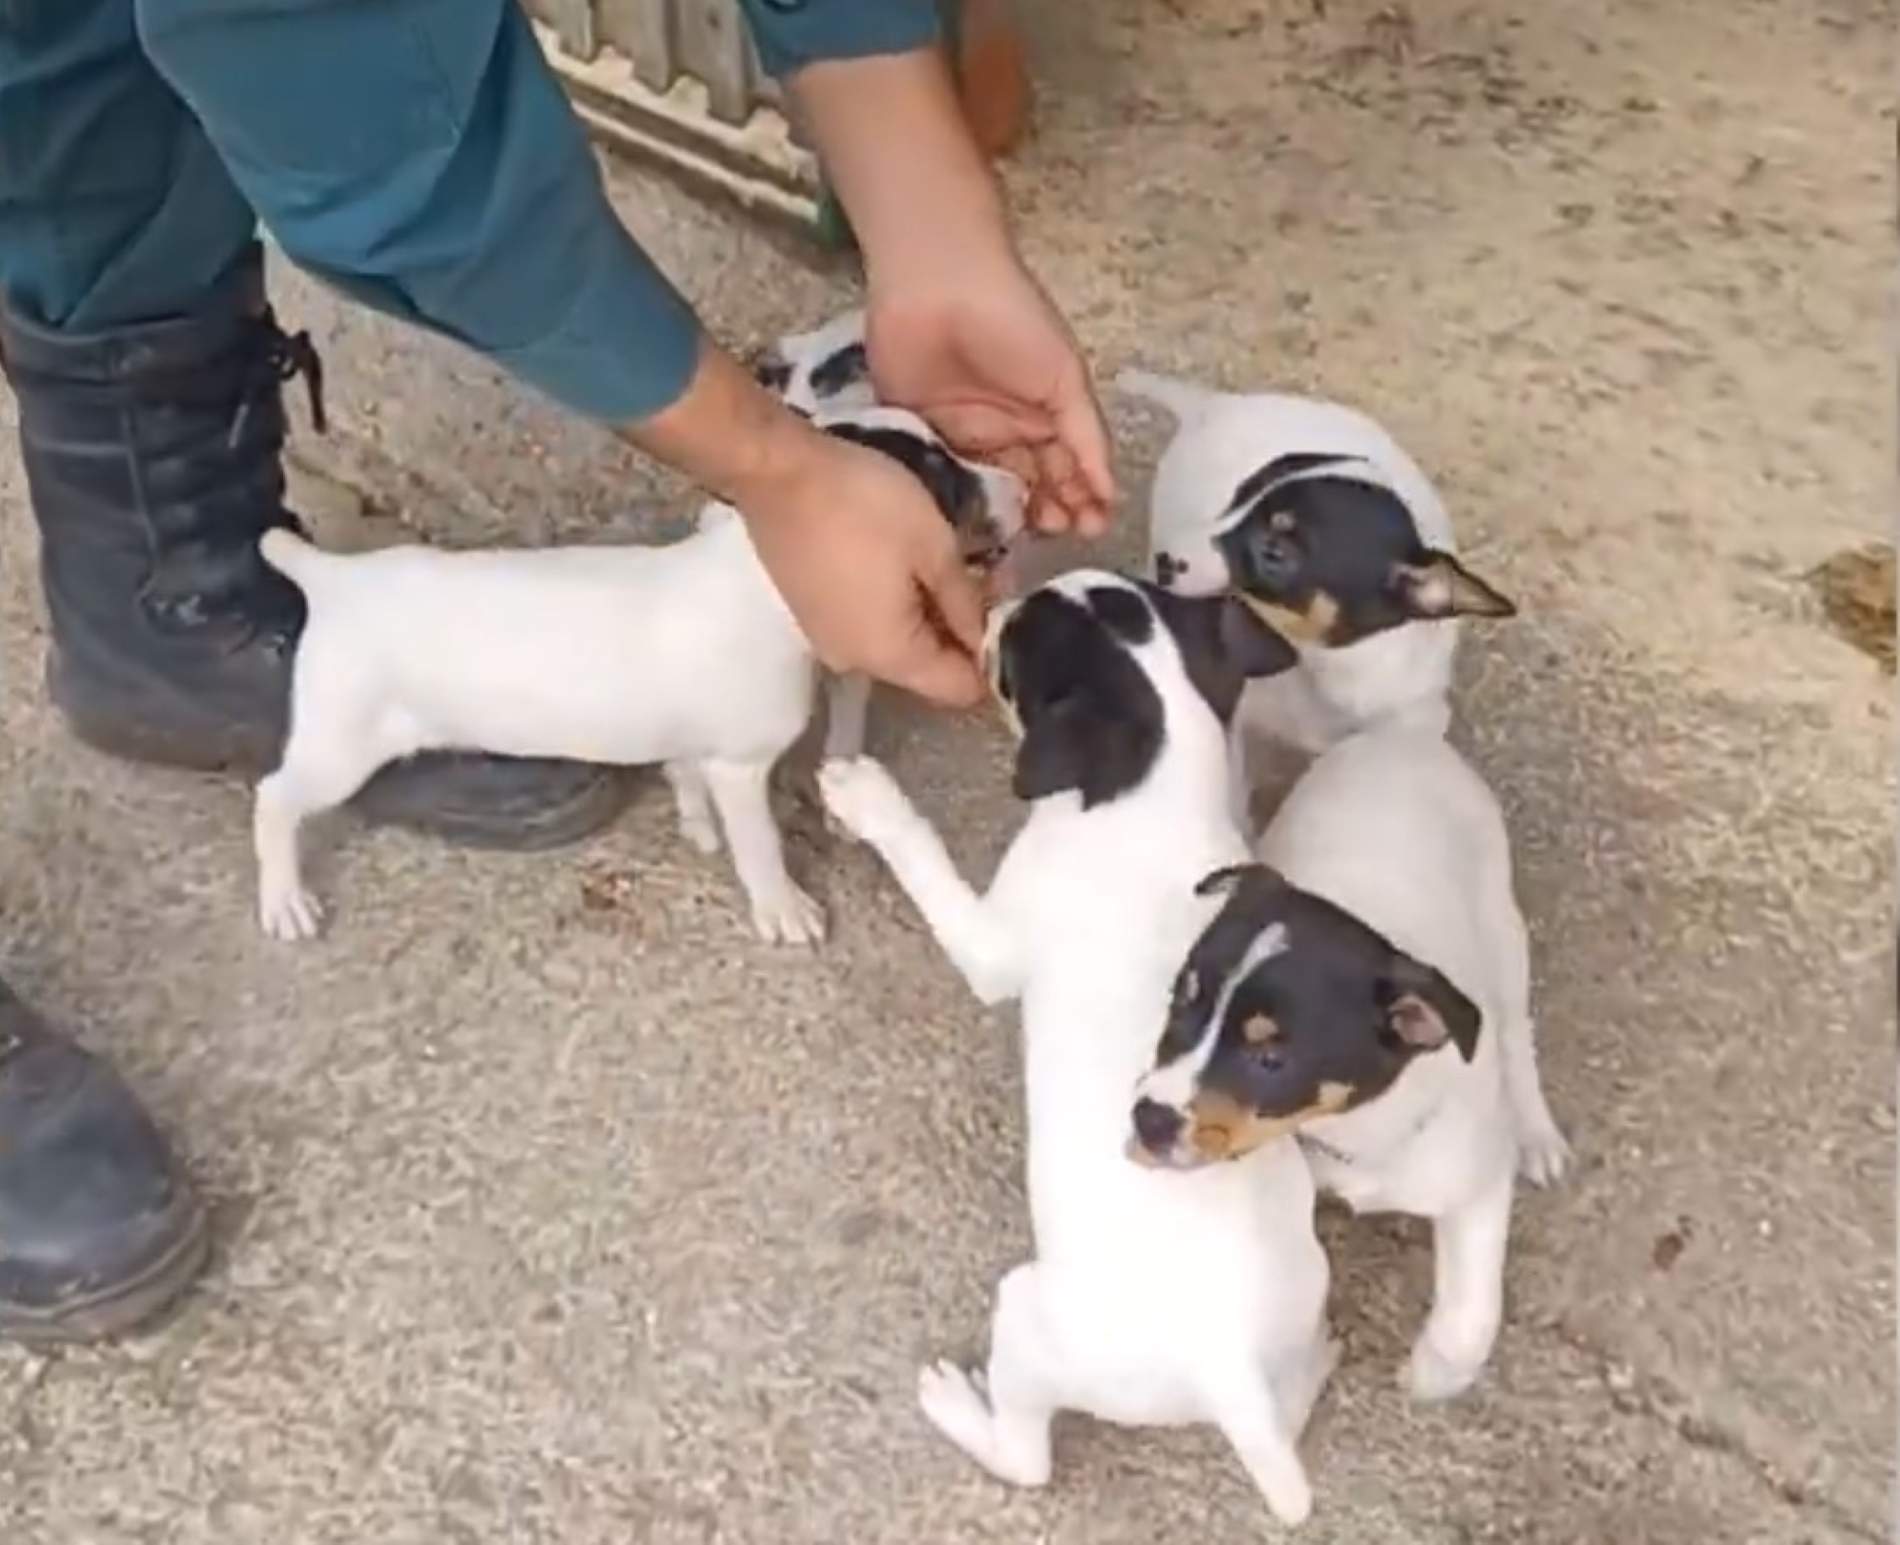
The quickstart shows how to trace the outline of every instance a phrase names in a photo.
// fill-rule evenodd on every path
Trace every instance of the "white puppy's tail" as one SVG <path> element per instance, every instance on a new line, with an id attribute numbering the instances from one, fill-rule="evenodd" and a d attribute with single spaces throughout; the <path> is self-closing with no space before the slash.
<path id="1" fill-rule="evenodd" d="M 1114 382 L 1117 389 L 1126 394 L 1155 403 L 1167 409 L 1179 422 L 1186 423 L 1199 416 L 1218 394 L 1189 381 L 1131 367 L 1119 373 Z"/>
<path id="2" fill-rule="evenodd" d="M 307 592 L 311 589 L 311 581 L 334 559 L 290 529 L 274 526 L 259 538 L 259 551 L 266 563 Z"/>

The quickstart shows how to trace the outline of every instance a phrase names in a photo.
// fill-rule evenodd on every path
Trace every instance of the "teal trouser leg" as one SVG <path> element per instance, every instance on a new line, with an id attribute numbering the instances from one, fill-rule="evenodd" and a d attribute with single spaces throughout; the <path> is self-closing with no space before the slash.
<path id="1" fill-rule="evenodd" d="M 582 131 L 513 0 L 0 0 L 0 285 L 27 316 L 62 327 L 98 328 L 187 312 L 245 248 L 259 216 L 291 258 L 367 304 L 458 338 L 575 409 L 612 422 L 639 418 L 673 401 L 693 373 L 700 335 L 692 312 L 617 221 Z"/>
<path id="2" fill-rule="evenodd" d="M 148 61 L 135 35 L 133 0 L 7 0 L 0 4 L 0 287 L 26 317 L 46 324 L 87 330 L 155 319 L 189 310 L 246 250 L 254 235 L 255 218 L 191 113 Z"/>
<path id="3" fill-rule="evenodd" d="M 592 149 L 514 0 L 136 0 L 137 26 L 148 55 L 195 114 L 235 181 L 289 257 L 369 304 L 456 337 L 577 410 L 611 422 L 640 418 L 670 403 L 691 379 L 700 336 L 691 310 L 621 226 L 605 195 Z"/>

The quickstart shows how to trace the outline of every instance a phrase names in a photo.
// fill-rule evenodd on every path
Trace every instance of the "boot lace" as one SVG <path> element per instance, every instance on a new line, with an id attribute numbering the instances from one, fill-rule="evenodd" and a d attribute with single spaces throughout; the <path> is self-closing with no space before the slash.
<path id="1" fill-rule="evenodd" d="M 272 398 L 285 384 L 300 376 L 304 381 L 312 425 L 318 434 L 327 433 L 321 359 L 307 330 L 288 335 L 270 323 L 267 339 L 247 368 L 242 394 L 231 423 L 227 443 L 229 448 L 237 449 L 255 406 Z"/>

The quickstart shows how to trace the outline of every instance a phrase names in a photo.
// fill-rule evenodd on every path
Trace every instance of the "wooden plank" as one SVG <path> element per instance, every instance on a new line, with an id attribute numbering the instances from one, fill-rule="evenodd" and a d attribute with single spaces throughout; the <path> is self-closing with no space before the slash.
<path id="1" fill-rule="evenodd" d="M 545 18 L 553 27 L 564 52 L 583 62 L 592 61 L 598 53 L 593 0 L 546 0 Z"/>
<path id="2" fill-rule="evenodd" d="M 599 29 L 602 40 L 630 59 L 637 80 L 657 92 L 665 92 L 680 72 L 678 61 L 677 31 L 672 0 L 597 0 Z"/>
<path id="3" fill-rule="evenodd" d="M 735 124 L 745 121 L 752 106 L 747 58 L 748 40 L 734 0 L 675 0 L 679 67 L 706 86 L 711 115 L 725 122 Z"/>

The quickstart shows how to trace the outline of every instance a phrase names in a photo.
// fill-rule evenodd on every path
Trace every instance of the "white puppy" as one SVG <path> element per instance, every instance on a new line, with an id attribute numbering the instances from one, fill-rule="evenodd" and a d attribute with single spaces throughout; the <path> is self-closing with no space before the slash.
<path id="1" fill-rule="evenodd" d="M 916 455 L 894 450 L 930 488 L 951 522 L 966 565 L 992 601 L 1014 589 L 1011 549 L 1023 529 L 1026 493 L 1019 480 L 1000 469 L 984 469 L 981 496 L 969 484 L 970 471 L 933 441 L 919 443 Z M 865 349 L 864 312 L 852 309 L 814 329 L 782 338 L 753 363 L 755 376 L 798 412 L 833 417 L 877 406 Z M 826 758 L 854 757 L 864 751 L 872 684 L 868 676 L 850 673 L 827 676 Z"/>
<path id="2" fill-rule="evenodd" d="M 1170 980 L 1213 907 L 1194 893 L 1201 876 L 1246 854 L 1228 812 L 1224 722 L 1247 676 L 1292 665 L 1291 650 L 1229 596 L 1184 600 L 1100 571 L 1070 573 L 993 613 L 985 661 L 1000 700 L 1021 731 L 1014 789 L 1034 805 L 984 896 L 957 873 L 938 836 L 875 761 L 827 763 L 819 780 L 836 819 L 877 848 L 971 988 L 987 1003 L 1020 997 L 1025 1041 L 1029 1193 L 1037 1254 L 998 1286 L 986 1375 L 941 1362 L 922 1372 L 919 1394 L 925 1413 L 951 1440 L 1005 1481 L 1039 1486 L 1051 1475 L 1050 1422 L 1060 1408 L 1128 1424 L 1218 1423 L 1275 1514 L 1290 1524 L 1307 1517 L 1312 1494 L 1295 1445 L 1336 1356 L 1323 1321 L 1329 1268 L 1312 1229 L 1312 1180 L 1294 1142 L 1270 1145 L 1246 1163 L 1188 1176 L 1129 1162 L 1126 1126 L 1129 1102 L 1168 1013 Z"/>
<path id="3" fill-rule="evenodd" d="M 676 798 L 682 835 L 703 853 L 717 852 L 716 809 L 761 937 L 791 943 L 815 942 L 824 932 L 820 910 L 788 876 L 767 790 L 772 768 L 809 723 L 815 665 L 807 642 L 767 575 L 735 510 L 710 504 L 695 534 L 673 545 L 458 552 L 406 546 L 348 556 L 325 553 L 286 530 L 262 538 L 263 557 L 302 589 L 310 611 L 293 672 L 289 733 L 279 768 L 259 784 L 254 807 L 260 919 L 270 936 L 288 940 L 312 936 L 322 912 L 302 883 L 297 836 L 305 817 L 345 802 L 383 764 L 424 750 L 458 749 L 618 764 L 663 764 Z M 926 466 L 932 495 L 955 494 L 952 520 L 980 521 L 990 498 L 1019 511 L 1022 486 L 1011 474 L 958 462 L 917 416 L 895 409 L 869 409 L 819 420 L 828 431 L 882 449 L 912 467 Z"/>
<path id="4" fill-rule="evenodd" d="M 1387 433 L 1365 415 L 1336 403 L 1278 394 L 1228 394 L 1137 370 L 1117 379 L 1122 390 L 1166 406 L 1180 426 L 1158 464 L 1150 499 L 1150 557 L 1159 583 L 1187 595 L 1232 587 L 1300 650 L 1301 669 L 1250 688 L 1239 716 L 1240 731 L 1316 753 L 1353 730 L 1390 717 L 1445 730 L 1459 616 L 1513 616 L 1514 606 L 1458 562 L 1450 519 L 1427 477 Z"/>
<path id="5" fill-rule="evenodd" d="M 1134 1110 L 1135 1132 L 1154 1161 L 1185 1167 L 1238 1156 L 1297 1129 L 1319 1183 L 1359 1211 L 1402 1211 L 1434 1221 L 1436 1265 L 1433 1308 L 1409 1362 L 1409 1384 L 1419 1398 L 1448 1398 L 1469 1386 L 1488 1358 L 1500 1323 L 1506 1242 L 1515 1173 L 1544 1184 L 1562 1173 L 1568 1150 L 1541 1093 L 1533 1041 L 1527 933 L 1513 893 L 1510 850 L 1501 812 L 1488 786 L 1440 734 L 1420 727 L 1386 726 L 1351 736 L 1321 756 L 1295 786 L 1258 843 L 1259 862 L 1209 879 L 1227 903 L 1187 960 L 1174 1017 Z"/>

